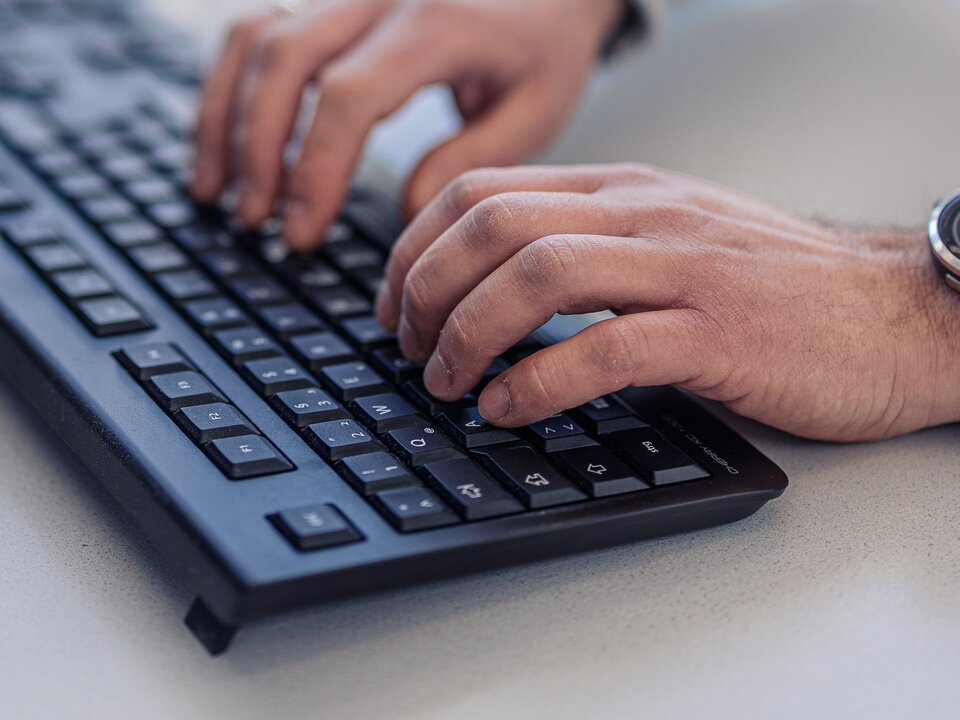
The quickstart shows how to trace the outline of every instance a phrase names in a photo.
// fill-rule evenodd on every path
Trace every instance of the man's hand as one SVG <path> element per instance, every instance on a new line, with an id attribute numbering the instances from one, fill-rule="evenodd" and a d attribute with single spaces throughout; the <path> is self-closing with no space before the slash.
<path id="1" fill-rule="evenodd" d="M 376 308 L 381 324 L 398 329 L 401 348 L 412 360 L 427 361 L 425 384 L 439 399 L 456 399 L 474 387 L 492 360 L 555 314 L 612 309 L 620 314 L 519 362 L 488 385 L 478 401 L 483 416 L 502 426 L 519 426 L 624 387 L 672 384 L 720 402 L 737 412 L 805 437 L 836 440 L 876 439 L 960 418 L 960 300 L 933 271 L 922 234 L 856 233 L 798 220 L 755 200 L 704 182 L 639 165 L 473 171 L 452 182 L 407 229 L 393 250 Z"/>
<path id="2" fill-rule="evenodd" d="M 286 205 L 284 236 L 296 250 L 316 247 L 326 226 L 336 217 L 367 135 L 375 123 L 398 109 L 422 86 L 443 82 L 452 88 L 465 123 L 460 133 L 428 154 L 409 180 L 405 202 L 412 215 L 451 179 L 468 168 L 519 163 L 543 147 L 560 129 L 577 101 L 603 43 L 623 12 L 623 0 L 316 0 L 294 16 L 266 13 L 235 23 L 219 61 L 205 85 L 199 114 L 193 196 L 210 203 L 234 179 L 240 188 L 238 216 L 251 227 L 268 218 L 281 196 Z M 320 92 L 316 111 L 299 159 L 286 178 L 283 158 L 306 87 L 316 82 Z"/>

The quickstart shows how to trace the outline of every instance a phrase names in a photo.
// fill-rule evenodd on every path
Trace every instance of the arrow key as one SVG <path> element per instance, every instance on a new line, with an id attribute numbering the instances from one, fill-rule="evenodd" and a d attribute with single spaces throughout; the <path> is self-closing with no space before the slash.
<path id="1" fill-rule="evenodd" d="M 388 491 L 373 496 L 373 504 L 401 533 L 443 526 L 459 522 L 459 518 L 445 506 L 433 492 L 422 487 L 415 487 Z"/>
<path id="2" fill-rule="evenodd" d="M 551 453 L 594 444 L 594 441 L 584 434 L 584 430 L 565 413 L 558 413 L 541 421 L 533 423 L 525 428 L 524 433 L 531 442 L 545 452 Z"/>
<path id="3" fill-rule="evenodd" d="M 638 478 L 630 468 L 607 449 L 597 446 L 590 446 L 564 451 L 552 456 L 560 467 L 593 497 L 597 498 L 648 489 L 649 485 Z"/>

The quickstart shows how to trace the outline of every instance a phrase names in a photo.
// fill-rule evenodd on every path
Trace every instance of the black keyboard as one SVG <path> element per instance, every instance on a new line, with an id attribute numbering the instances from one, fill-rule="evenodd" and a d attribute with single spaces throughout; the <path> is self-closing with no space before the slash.
<path id="1" fill-rule="evenodd" d="M 238 624 L 269 612 L 329 599 L 739 520 L 782 493 L 787 479 L 775 465 L 690 398 L 671 388 L 633 389 L 601 398 L 516 431 L 492 427 L 476 411 L 476 390 L 458 402 L 440 403 L 422 386 L 421 367 L 401 356 L 394 336 L 376 324 L 370 308 L 388 250 L 401 228 L 395 207 L 374 191 L 355 189 L 319 252 L 298 257 L 285 251 L 274 220 L 255 232 L 243 232 L 231 220 L 229 195 L 219 208 L 197 208 L 184 195 L 190 157 L 189 116 L 200 73 L 184 42 L 122 0 L 0 1 L 0 367 L 172 562 L 179 565 L 198 594 L 186 622 L 212 653 L 222 651 Z M 533 335 L 498 359 L 484 381 L 543 346 Z"/>

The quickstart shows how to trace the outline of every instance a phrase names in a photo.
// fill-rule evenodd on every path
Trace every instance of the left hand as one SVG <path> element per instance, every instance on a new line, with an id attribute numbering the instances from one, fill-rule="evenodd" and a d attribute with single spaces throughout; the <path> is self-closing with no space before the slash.
<path id="1" fill-rule="evenodd" d="M 758 420 L 806 437 L 837 440 L 876 439 L 960 418 L 960 300 L 933 271 L 922 233 L 859 233 L 799 220 L 744 195 L 697 180 L 637 165 L 471 171 L 452 183 L 414 220 L 393 249 L 376 307 L 380 323 L 399 332 L 401 348 L 411 359 L 428 362 L 424 377 L 429 390 L 441 399 L 454 400 L 474 387 L 492 360 L 558 312 L 567 314 L 612 309 L 620 314 L 521 361 L 489 384 L 478 401 L 483 416 L 501 426 L 521 426 L 627 386 L 676 385 Z"/>

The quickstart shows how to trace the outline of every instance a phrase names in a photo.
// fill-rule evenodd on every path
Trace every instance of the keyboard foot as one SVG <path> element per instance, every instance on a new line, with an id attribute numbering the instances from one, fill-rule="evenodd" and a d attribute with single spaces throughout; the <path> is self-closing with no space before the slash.
<path id="1" fill-rule="evenodd" d="M 225 624 L 215 616 L 199 596 L 193 602 L 184 621 L 187 627 L 212 656 L 217 656 L 227 650 L 237 630 L 237 627 Z"/>

